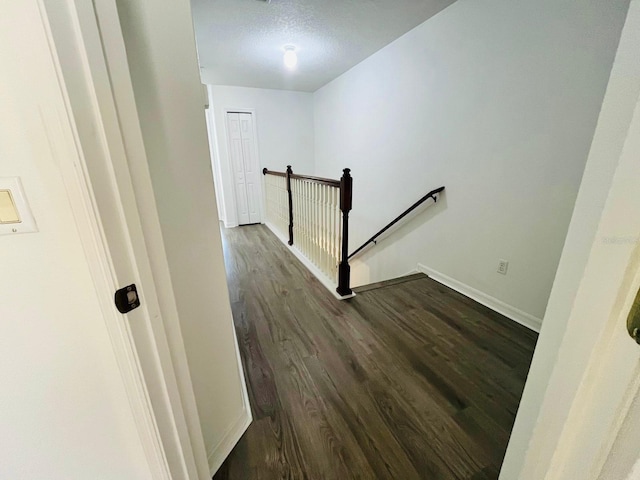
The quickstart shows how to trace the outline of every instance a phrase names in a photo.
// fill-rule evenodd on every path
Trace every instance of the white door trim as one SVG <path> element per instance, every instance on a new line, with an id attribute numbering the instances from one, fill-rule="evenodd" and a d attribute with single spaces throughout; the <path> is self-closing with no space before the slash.
<path id="1" fill-rule="evenodd" d="M 112 34 L 119 32 L 119 21 L 113 0 L 98 0 L 94 3 L 86 0 L 37 0 L 48 36 L 51 52 L 51 59 L 55 63 L 60 90 L 65 98 L 64 110 L 59 115 L 65 126 L 66 137 L 58 136 L 59 145 L 56 149 L 71 203 L 114 351 L 134 416 L 138 433 L 154 479 L 199 479 L 209 478 L 203 439 L 190 430 L 194 422 L 199 426 L 193 391 L 179 387 L 173 362 L 182 362 L 181 375 L 187 367 L 184 352 L 171 351 L 167 339 L 166 322 L 173 319 L 163 317 L 149 256 L 139 212 L 154 216 L 159 238 L 159 225 L 151 189 L 134 191 L 129 168 L 133 168 L 121 125 L 112 82 L 103 47 L 105 29 L 113 28 Z M 125 280 L 137 282 L 143 304 L 126 318 L 117 312 L 113 304 L 113 292 L 124 284 L 116 268 L 116 263 L 123 265 L 128 259 L 130 271 L 134 273 Z M 137 349 L 130 322 L 135 312 L 137 330 L 146 329 L 144 353 Z M 116 262 L 111 241 L 118 234 L 124 249 Z M 78 121 L 91 122 L 94 135 L 83 135 L 76 125 Z M 104 231 L 102 217 L 110 215 L 110 225 L 119 224 L 118 233 Z M 150 187 L 150 174 L 137 163 L 137 179 L 145 175 Z M 81 120 L 74 107 L 79 101 L 82 108 Z M 180 326 L 173 324 L 171 328 L 174 340 Z M 102 22 L 98 29 L 97 9 L 101 12 Z M 84 151 L 89 147 L 92 156 L 87 157 Z M 192 409 L 185 409 L 184 403 L 193 405 Z M 198 447 L 202 452 L 202 458 L 197 457 Z M 93 183 L 100 172 L 98 185 Z M 52 132 L 60 126 L 51 125 Z M 118 89 L 127 88 L 120 82 Z M 120 59 L 126 63 L 126 56 Z"/>
<path id="2" fill-rule="evenodd" d="M 582 357 L 565 353 L 559 358 L 556 375 L 560 378 L 572 369 L 567 362 L 584 361 L 585 368 L 556 448 L 546 478 L 553 479 L 576 478 L 595 480 L 601 472 L 619 430 L 640 387 L 640 346 L 627 334 L 626 319 L 640 286 L 640 222 L 636 220 L 640 205 L 640 195 L 637 190 L 640 173 L 638 162 L 640 155 L 640 96 L 636 101 L 634 114 L 627 132 L 626 139 L 608 196 L 574 308 L 573 323 L 561 346 L 568 351 L 575 350 L 574 341 L 584 341 L 582 349 L 589 352 Z M 633 1 L 626 31 L 633 29 L 636 40 L 640 40 L 640 1 Z M 593 339 L 577 331 L 583 319 L 597 322 L 599 329 Z M 623 39 L 619 55 L 630 53 L 638 58 L 637 41 L 632 51 L 623 49 L 628 43 Z M 588 316 L 592 311 L 599 314 L 597 320 Z M 640 62 L 636 60 L 635 65 L 640 68 Z"/>
<path id="3" fill-rule="evenodd" d="M 114 308 L 110 295 L 117 287 L 117 278 L 96 202 L 88 175 L 86 162 L 82 150 L 62 73 L 62 69 L 55 51 L 55 46 L 43 0 L 38 0 L 43 24 L 47 34 L 51 51 L 50 59 L 55 65 L 60 89 L 66 98 L 64 110 L 60 112 L 63 125 L 54 126 L 53 119 L 43 116 L 52 144 L 52 152 L 57 156 L 85 253 L 98 296 L 105 323 L 119 367 L 150 469 L 154 477 L 170 480 L 171 476 L 152 408 L 149 393 L 145 383 L 130 326 Z"/>
<path id="4" fill-rule="evenodd" d="M 262 165 L 258 145 L 258 126 L 256 110 L 253 108 L 235 108 L 227 107 L 223 109 L 224 121 L 224 128 L 225 140 L 227 147 L 227 165 L 229 174 L 233 177 L 234 171 L 231 156 L 231 147 L 229 139 L 229 134 L 228 113 L 247 113 L 252 115 L 253 131 L 253 145 L 258 165 Z M 236 221 L 235 224 L 229 225 L 225 224 L 226 227 L 237 227 L 239 223 L 237 212 L 236 191 L 235 179 L 229 179 L 232 186 L 232 192 L 233 210 Z M 258 184 L 259 191 L 258 195 L 260 202 L 259 208 L 260 216 L 260 223 L 264 223 L 265 219 L 264 204 L 264 190 L 263 183 L 261 180 Z"/>
<path id="5" fill-rule="evenodd" d="M 598 478 L 615 437 L 639 385 L 640 349 L 626 332 L 625 319 L 640 282 L 640 193 L 636 187 L 640 178 L 640 74 L 640 0 L 632 0 L 616 55 L 573 216 L 538 343 L 500 478 L 506 480 L 594 480 Z M 562 318 L 554 310 L 558 303 L 567 302 L 567 310 L 561 309 Z M 576 260 L 572 253 L 588 250 L 587 258 Z M 545 362 L 550 354 L 555 361 L 551 366 Z M 518 429 L 519 422 L 527 433 L 525 438 Z M 599 190 L 603 196 L 593 200 L 593 194 Z M 515 438 L 518 442 L 517 448 L 511 448 Z M 581 277 L 573 276 L 579 268 Z"/>

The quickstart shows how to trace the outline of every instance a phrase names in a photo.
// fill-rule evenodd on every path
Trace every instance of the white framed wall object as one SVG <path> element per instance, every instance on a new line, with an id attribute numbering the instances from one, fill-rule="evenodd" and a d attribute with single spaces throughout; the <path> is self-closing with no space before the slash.
<path id="1" fill-rule="evenodd" d="M 0 235 L 8 235 L 24 233 L 31 233 L 39 231 L 26 197 L 19 177 L 0 177 Z"/>

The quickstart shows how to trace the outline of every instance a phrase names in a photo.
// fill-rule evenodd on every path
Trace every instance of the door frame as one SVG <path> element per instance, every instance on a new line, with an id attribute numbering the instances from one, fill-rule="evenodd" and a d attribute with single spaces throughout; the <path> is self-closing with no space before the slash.
<path id="1" fill-rule="evenodd" d="M 637 187 L 640 176 L 640 66 L 640 0 L 632 0 L 630 6 L 613 69 L 626 67 L 627 80 L 636 85 L 632 116 L 625 126 L 626 133 L 615 172 L 568 325 L 568 333 L 563 340 L 554 377 L 561 382 L 574 375 L 576 362 L 583 366 L 581 380 L 572 402 L 545 478 L 552 480 L 568 478 L 598 479 L 634 398 L 640 390 L 640 346 L 628 335 L 626 321 L 640 286 L 640 220 L 636 220 L 640 209 L 640 192 Z M 555 395 L 558 384 L 553 381 L 547 395 Z M 595 325 L 585 328 L 581 324 L 587 320 Z M 582 342 L 581 349 L 575 349 L 575 340 Z"/>
<path id="2" fill-rule="evenodd" d="M 595 480 L 599 478 L 608 455 L 633 400 L 640 388 L 640 348 L 626 332 L 626 317 L 640 284 L 640 191 L 636 188 L 640 174 L 640 58 L 637 53 L 640 42 L 640 0 L 631 0 L 629 9 L 612 69 L 573 216 L 549 303 L 551 311 L 566 300 L 570 307 L 563 319 L 547 311 L 500 478 L 506 480 L 561 480 L 568 479 Z M 524 458 L 516 464 L 514 459 L 521 454 L 511 444 L 516 436 L 522 436 L 518 428 L 521 415 L 529 415 L 523 423 L 533 424 L 533 431 L 526 437 L 517 439 L 519 443 L 526 440 Z M 545 360 L 536 357 L 542 352 L 555 354 L 555 362 L 541 384 L 541 368 L 535 371 Z M 573 251 L 581 252 L 587 248 L 584 264 L 572 256 Z M 550 322 L 567 319 L 561 329 Z M 543 349 L 556 341 L 558 346 L 555 351 Z M 540 387 L 545 388 L 541 400 L 537 398 Z M 579 277 L 572 276 L 578 268 L 583 268 Z M 510 471 L 505 471 L 504 465 L 509 462 Z"/>
<path id="3" fill-rule="evenodd" d="M 138 434 L 154 479 L 204 479 L 210 477 L 202 435 L 177 316 L 168 311 L 167 304 L 176 303 L 174 298 L 163 299 L 164 308 L 160 305 L 158 284 L 153 276 L 158 269 L 168 272 L 168 264 L 158 265 L 162 256 L 154 255 L 152 268 L 152 250 L 165 254 L 146 158 L 135 157 L 122 132 L 124 115 L 137 122 L 137 114 L 115 0 L 31 0 L 37 2 L 49 44 L 50 61 L 55 65 L 58 86 L 65 100 L 56 125 L 55 119 L 42 118 L 52 132 L 59 132 L 61 123 L 69 133 L 58 135 L 60 165 L 107 329 L 136 424 Z M 137 283 L 142 301 L 141 306 L 126 316 L 119 314 L 113 304 L 113 292 L 127 283 Z M 118 40 L 121 72 L 116 72 L 108 60 L 105 48 L 110 45 L 110 55 L 118 54 Z M 144 349 L 140 349 L 133 332 L 134 328 L 144 337 Z M 93 134 L 81 128 L 80 122 L 90 122 Z M 124 111 L 123 91 L 128 97 L 128 111 Z M 116 99 L 116 89 L 122 96 Z"/>
<path id="4" fill-rule="evenodd" d="M 225 140 L 227 147 L 227 162 L 228 170 L 232 178 L 230 179 L 232 191 L 233 208 L 236 221 L 234 225 L 229 225 L 235 227 L 240 225 L 237 212 L 236 189 L 235 181 L 233 178 L 234 173 L 233 164 L 231 157 L 231 146 L 229 138 L 229 134 L 230 130 L 228 120 L 228 113 L 247 113 L 252 115 L 253 129 L 253 145 L 258 165 L 262 165 L 261 159 L 258 147 L 258 131 L 256 110 L 253 108 L 235 108 L 227 107 L 223 109 L 224 119 L 224 128 Z M 259 207 L 260 221 L 259 223 L 264 224 L 265 220 L 264 205 L 264 189 L 262 177 L 258 183 L 259 190 L 258 195 L 260 203 Z"/>
<path id="5" fill-rule="evenodd" d="M 560 354 L 546 393 L 538 429 L 534 431 L 533 446 L 525 466 L 528 477 L 540 464 L 536 457 L 539 443 L 555 445 L 548 466 L 531 477 L 552 480 L 575 478 L 594 480 L 598 479 L 634 398 L 640 393 L 640 347 L 627 333 L 626 320 L 640 286 L 640 221 L 630 220 L 629 213 L 640 210 L 640 192 L 636 187 L 640 174 L 640 96 L 633 117 L 588 260 L 570 317 L 566 334 L 560 347 Z M 550 437 L 544 425 L 558 412 L 557 403 L 563 403 L 565 399 L 571 399 L 559 435 Z M 578 372 L 580 377 L 574 392 L 569 386 Z"/>

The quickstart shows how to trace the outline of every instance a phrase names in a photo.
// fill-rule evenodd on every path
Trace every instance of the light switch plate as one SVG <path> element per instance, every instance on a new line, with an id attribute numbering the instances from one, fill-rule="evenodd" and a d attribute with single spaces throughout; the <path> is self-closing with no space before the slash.
<path id="1" fill-rule="evenodd" d="M 21 233 L 30 233 L 38 231 L 36 223 L 28 203 L 19 177 L 0 177 L 0 192 L 5 192 L 2 200 L 5 205 L 3 210 L 7 223 L 0 222 L 0 235 L 13 235 Z M 12 214 L 11 210 L 15 208 L 17 212 L 17 220 Z M 6 191 L 10 192 L 7 197 Z"/>
<path id="2" fill-rule="evenodd" d="M 13 196 L 10 190 L 0 190 L 0 224 L 20 223 L 21 221 Z"/>

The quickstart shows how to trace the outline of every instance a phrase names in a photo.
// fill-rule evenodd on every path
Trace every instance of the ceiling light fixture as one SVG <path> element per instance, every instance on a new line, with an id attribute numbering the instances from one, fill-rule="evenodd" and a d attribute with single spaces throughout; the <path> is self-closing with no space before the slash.
<path id="1" fill-rule="evenodd" d="M 297 56 L 295 49 L 295 46 L 291 45 L 286 45 L 284 48 L 284 62 L 285 66 L 289 69 L 294 69 L 296 66 L 298 61 Z"/>

